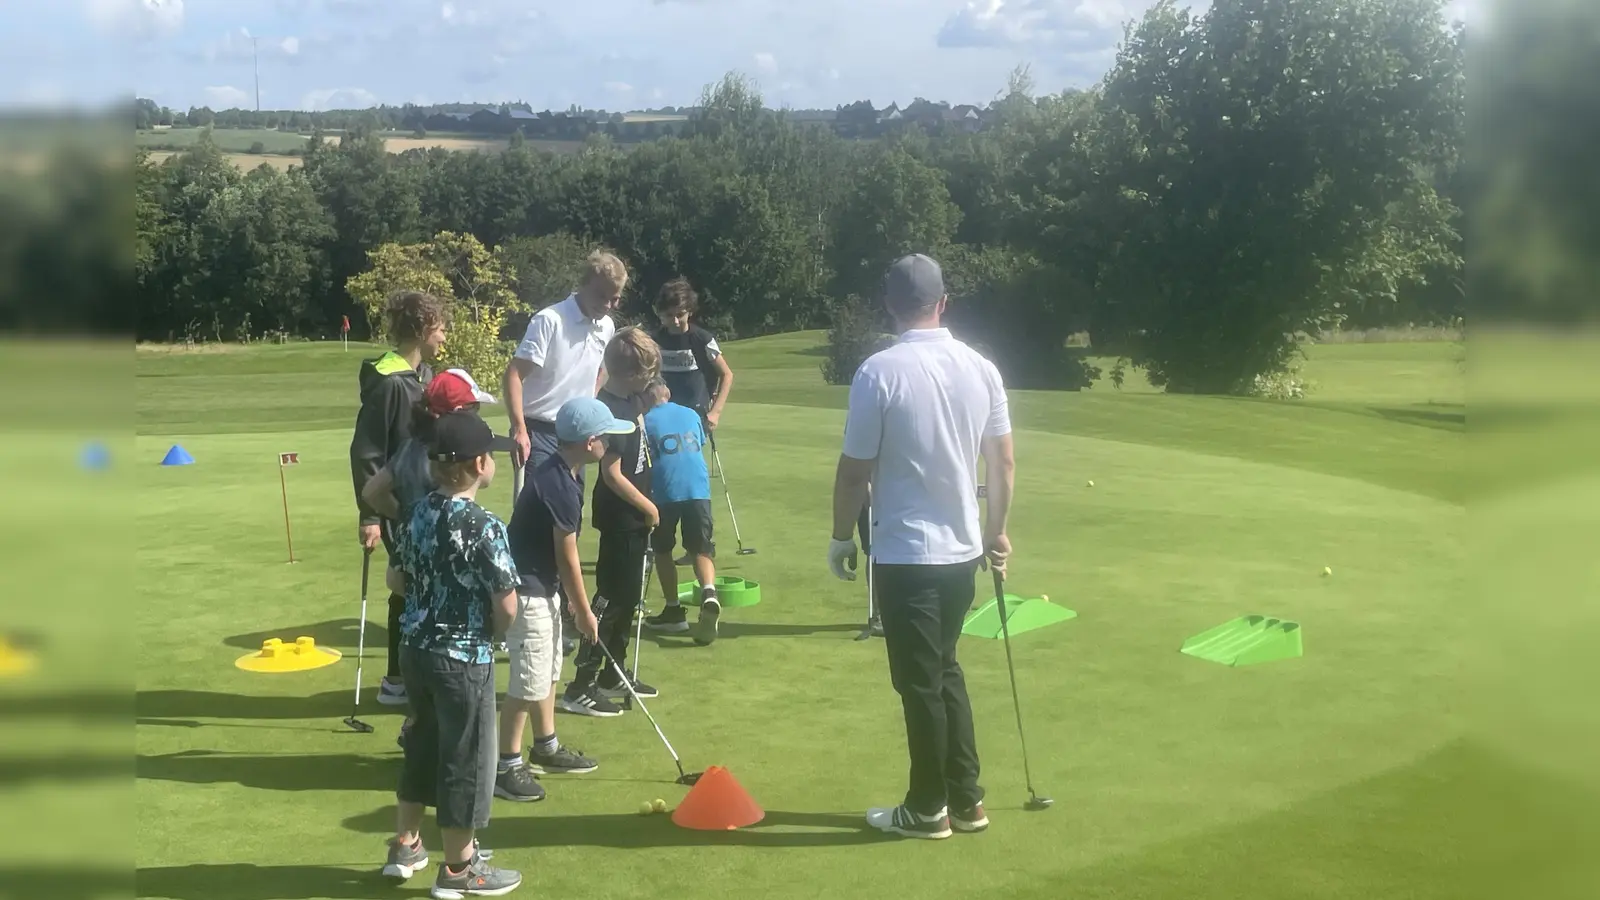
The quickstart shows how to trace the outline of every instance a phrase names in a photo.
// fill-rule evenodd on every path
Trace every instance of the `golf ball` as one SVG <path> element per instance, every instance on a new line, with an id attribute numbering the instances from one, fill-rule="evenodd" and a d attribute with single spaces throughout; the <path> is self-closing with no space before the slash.
<path id="1" fill-rule="evenodd" d="M 1331 567 L 1324 567 L 1322 573 L 1324 577 L 1331 576 L 1332 571 Z"/>
<path id="2" fill-rule="evenodd" d="M 1087 486 L 1090 487 L 1094 487 L 1094 482 L 1093 480 L 1089 480 L 1088 482 L 1087 480 Z"/>
<path id="3" fill-rule="evenodd" d="M 665 813 L 667 810 L 667 805 L 664 799 L 658 798 L 653 801 L 652 806 L 654 812 L 659 813 Z"/>
<path id="4" fill-rule="evenodd" d="M 1041 599 L 1047 602 L 1049 601 L 1049 598 L 1047 594 L 1042 594 L 1040 599 Z"/>
<path id="5" fill-rule="evenodd" d="M 650 815 L 654 810 L 653 804 L 648 801 L 645 801 L 640 804 L 638 811 L 640 815 Z"/>

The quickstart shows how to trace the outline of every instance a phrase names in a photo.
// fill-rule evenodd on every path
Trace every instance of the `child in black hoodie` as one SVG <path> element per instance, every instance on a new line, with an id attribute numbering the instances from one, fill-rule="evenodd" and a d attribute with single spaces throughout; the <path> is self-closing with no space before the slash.
<path id="1" fill-rule="evenodd" d="M 350 448 L 351 467 L 359 516 L 359 538 L 362 548 L 372 549 L 382 540 L 391 561 L 396 558 L 391 523 L 383 519 L 362 496 L 366 483 L 379 472 L 410 435 L 412 413 L 433 373 L 430 365 L 444 343 L 446 324 L 445 308 L 437 297 L 418 291 L 401 291 L 390 298 L 385 311 L 388 333 L 395 349 L 362 363 L 359 375 L 361 403 Z M 388 604 L 388 666 L 377 697 L 379 703 L 396 707 L 408 704 L 399 666 L 400 616 L 404 608 L 404 597 L 391 593 Z"/>

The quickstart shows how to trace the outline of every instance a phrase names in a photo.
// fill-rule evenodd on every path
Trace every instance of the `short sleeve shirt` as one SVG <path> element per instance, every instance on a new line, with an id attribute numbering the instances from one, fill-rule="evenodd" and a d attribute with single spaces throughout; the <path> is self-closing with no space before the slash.
<path id="1" fill-rule="evenodd" d="M 983 439 L 1011 434 L 1008 401 L 1001 377 L 994 365 L 942 328 L 907 331 L 897 343 L 864 361 L 851 383 L 843 455 L 876 462 L 872 485 L 874 560 L 890 565 L 951 565 L 976 560 L 983 552 L 976 492 L 976 469 Z"/>
<path id="2" fill-rule="evenodd" d="M 672 401 L 688 408 L 704 412 L 709 410 L 711 402 L 711 390 L 719 376 L 711 363 L 723 354 L 714 335 L 708 330 L 692 322 L 683 334 L 674 334 L 664 327 L 657 328 L 653 336 L 660 348 L 662 356 L 661 373 L 671 393 Z"/>
<path id="3" fill-rule="evenodd" d="M 506 526 L 494 515 L 472 501 L 433 492 L 413 506 L 403 540 L 399 541 L 401 568 L 409 580 L 400 627 L 404 644 L 474 664 L 493 664 L 493 623 L 491 602 L 517 586 L 518 576 L 511 557 Z"/>
<path id="4" fill-rule="evenodd" d="M 578 304 L 576 293 L 562 301 L 539 311 L 531 319 L 524 336 L 515 353 L 516 358 L 531 361 L 540 368 L 523 381 L 523 414 L 526 419 L 552 424 L 560 407 L 571 399 L 594 396 L 595 382 L 603 366 L 604 349 L 615 334 L 615 324 L 609 315 L 594 321 L 585 316 Z"/>
<path id="5" fill-rule="evenodd" d="M 669 402 L 652 409 L 645 417 L 645 427 L 653 465 L 651 483 L 653 500 L 658 503 L 673 503 L 697 500 L 709 500 L 711 496 L 709 474 L 703 451 L 705 436 L 700 414 L 674 402 Z"/>
<path id="6" fill-rule="evenodd" d="M 600 532 L 614 532 L 648 529 L 648 523 L 643 514 L 614 491 L 601 474 L 596 480 L 594 490 L 594 525 Z M 622 435 L 609 435 L 605 437 L 607 455 L 619 456 L 621 473 L 643 494 L 650 496 L 650 463 L 642 433 L 636 428 L 634 432 Z M 632 400 L 603 389 L 598 396 L 616 418 L 626 421 L 636 421 L 638 416 Z"/>
<path id="7" fill-rule="evenodd" d="M 559 454 L 552 454 L 534 468 L 517 498 L 509 528 L 511 551 L 520 580 L 522 592 L 531 596 L 554 597 L 561 591 L 560 573 L 554 541 L 557 534 L 577 533 L 582 518 L 583 492 L 571 468 Z"/>

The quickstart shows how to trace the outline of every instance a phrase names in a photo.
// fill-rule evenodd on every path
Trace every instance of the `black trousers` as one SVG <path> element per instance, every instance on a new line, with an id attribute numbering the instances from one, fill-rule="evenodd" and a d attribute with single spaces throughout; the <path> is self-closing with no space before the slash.
<path id="1" fill-rule="evenodd" d="M 596 589 L 592 603 L 598 622 L 600 639 L 619 665 L 625 667 L 634 611 L 640 602 L 643 586 L 643 566 L 649 543 L 650 530 L 601 532 L 596 565 Z M 605 655 L 598 646 L 585 642 L 580 644 L 575 661 L 574 685 L 588 687 L 598 683 L 602 686 L 612 688 L 621 686 Z"/>
<path id="2" fill-rule="evenodd" d="M 877 565 L 875 576 L 892 682 L 902 700 L 910 761 L 910 786 L 904 802 L 912 811 L 933 816 L 947 805 L 954 810 L 966 810 L 983 800 L 971 705 L 955 652 L 962 625 L 973 603 L 978 560 L 946 566 Z"/>
<path id="3" fill-rule="evenodd" d="M 391 593 L 388 599 L 387 632 L 387 658 L 386 677 L 392 681 L 402 680 L 401 649 L 401 627 L 400 622 L 405 606 L 405 599 L 403 595 Z M 387 520 L 380 520 L 380 535 L 391 566 L 398 564 L 399 560 L 396 541 L 394 534 L 395 524 Z"/>

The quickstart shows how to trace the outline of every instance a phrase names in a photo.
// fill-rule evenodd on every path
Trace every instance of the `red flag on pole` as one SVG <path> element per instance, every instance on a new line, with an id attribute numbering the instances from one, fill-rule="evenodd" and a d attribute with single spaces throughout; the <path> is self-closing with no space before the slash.
<path id="1" fill-rule="evenodd" d="M 351 329 L 350 321 L 347 315 L 342 317 L 342 333 L 348 333 Z"/>

